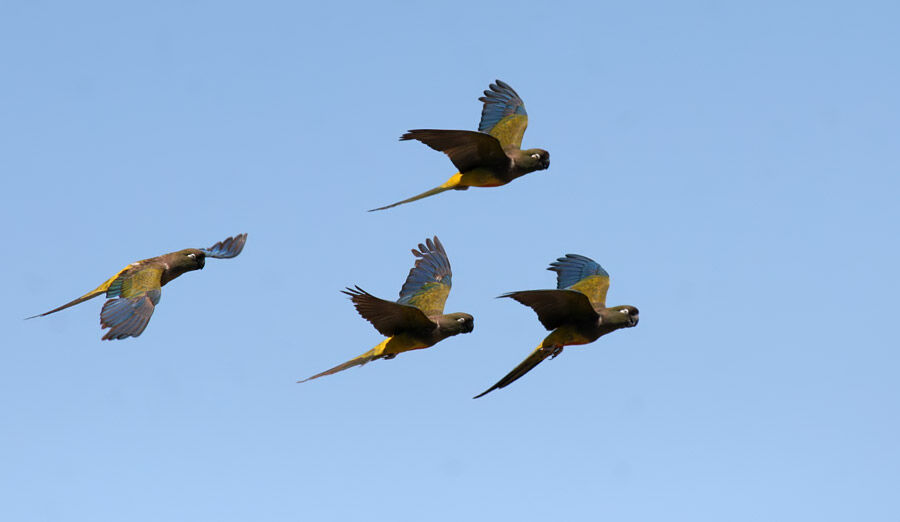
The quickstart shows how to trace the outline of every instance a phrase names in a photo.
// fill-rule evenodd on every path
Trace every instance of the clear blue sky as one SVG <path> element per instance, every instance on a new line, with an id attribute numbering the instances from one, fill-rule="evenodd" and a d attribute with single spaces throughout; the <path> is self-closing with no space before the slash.
<path id="1" fill-rule="evenodd" d="M 896 521 L 900 515 L 900 357 L 897 331 L 900 107 L 900 10 L 894 2 L 681 2 L 499 4 L 224 2 L 87 3 L 7 1 L 0 8 L 0 216 L 5 224 L 0 359 L 0 519 L 20 521 L 473 520 Z M 294 382 L 370 349 L 381 339 L 338 290 L 352 284 L 394 299 L 413 261 L 408 249 L 434 233 L 443 240 L 455 271 L 447 310 L 473 313 L 476 330 L 433 347 L 301 385 Z M 420 144 L 396 141 L 410 127 L 475 129 L 480 113 L 479 93 L 496 77 L 511 83 L 526 102 L 531 122 L 523 144 L 551 151 L 552 167 L 501 188 L 454 192 L 382 213 L 364 212 L 440 184 L 454 171 L 448 159 Z M 515 366 L 546 335 L 532 311 L 497 294 L 555 285 L 546 264 L 568 251 L 594 257 L 613 275 L 608 303 L 639 306 L 642 323 L 546 362 L 517 383 L 476 401 L 470 399 Z M 100 342 L 99 299 L 46 318 L 22 321 L 85 293 L 129 262 L 188 247 L 204 247 L 241 231 L 250 233 L 245 251 L 235 260 L 215 260 L 167 286 L 149 328 L 136 340 Z"/>

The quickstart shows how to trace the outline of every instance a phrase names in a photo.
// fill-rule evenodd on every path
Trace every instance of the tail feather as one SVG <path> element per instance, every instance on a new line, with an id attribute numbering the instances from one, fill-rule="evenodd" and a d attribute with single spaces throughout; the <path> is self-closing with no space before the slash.
<path id="1" fill-rule="evenodd" d="M 503 388 L 520 378 L 530 371 L 548 357 L 556 357 L 562 350 L 562 346 L 556 347 L 543 343 L 537 348 L 524 360 L 504 377 L 491 387 L 483 392 L 472 398 L 477 399 L 489 393 L 494 390 Z"/>
<path id="2" fill-rule="evenodd" d="M 446 182 L 443 184 L 430 190 L 409 198 L 389 205 L 369 210 L 369 212 L 384 210 L 432 196 L 452 189 L 465 188 L 468 187 L 460 187 L 461 174 L 457 173 Z"/>
<path id="3" fill-rule="evenodd" d="M 320 377 L 334 374 L 353 367 L 364 365 L 371 361 L 379 359 L 384 357 L 384 349 L 388 341 L 392 338 L 387 338 L 377 346 L 371 350 L 353 359 L 320 373 L 296 382 L 301 383 L 306 382 Z"/>
<path id="4" fill-rule="evenodd" d="M 112 283 L 121 273 L 121 271 L 114 276 L 106 281 L 95 289 L 76 299 L 54 309 L 47 312 L 28 317 L 25 320 L 38 317 L 42 317 L 62 310 L 104 294 Z"/>

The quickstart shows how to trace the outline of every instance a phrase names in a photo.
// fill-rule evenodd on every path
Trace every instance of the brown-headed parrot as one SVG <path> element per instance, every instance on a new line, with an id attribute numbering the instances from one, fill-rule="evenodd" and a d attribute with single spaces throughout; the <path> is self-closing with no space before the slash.
<path id="1" fill-rule="evenodd" d="M 609 284 L 609 275 L 598 263 L 584 256 L 573 254 L 567 254 L 551 264 L 548 270 L 557 272 L 557 290 L 533 290 L 507 293 L 499 297 L 509 297 L 533 309 L 545 328 L 552 331 L 530 355 L 497 383 L 474 398 L 478 398 L 496 389 L 504 388 L 524 375 L 548 357 L 554 358 L 562 352 L 564 346 L 588 344 L 602 336 L 619 329 L 637 326 L 639 319 L 638 308 L 629 305 L 606 307 L 605 302 Z"/>
<path id="2" fill-rule="evenodd" d="M 101 339 L 112 340 L 139 336 L 145 329 L 161 296 L 161 287 L 184 273 L 204 268 L 206 257 L 224 259 L 236 257 L 242 251 L 248 234 L 241 234 L 217 243 L 211 247 L 203 249 L 186 249 L 143 260 L 130 264 L 92 291 L 68 303 L 45 313 L 30 317 L 28 319 L 49 315 L 93 298 L 105 293 L 107 299 L 102 308 L 100 316 L 102 329 L 110 329 Z"/>
<path id="3" fill-rule="evenodd" d="M 464 190 L 470 187 L 494 187 L 504 185 L 517 178 L 529 173 L 549 168 L 549 153 L 542 149 L 520 150 L 521 142 L 529 120 L 522 99 L 508 84 L 497 79 L 479 100 L 484 103 L 478 131 L 421 129 L 410 130 L 399 138 L 403 141 L 415 139 L 438 151 L 444 152 L 459 171 L 443 184 L 416 196 L 370 211 L 383 210 L 431 196 L 451 189 Z"/>
<path id="4" fill-rule="evenodd" d="M 373 349 L 351 360 L 298 382 L 304 382 L 335 373 L 379 359 L 391 359 L 403 352 L 431 347 L 445 338 L 474 331 L 474 317 L 465 313 L 444 314 L 443 309 L 451 288 L 452 278 L 450 263 L 444 248 L 436 236 L 411 251 L 417 259 L 400 291 L 400 297 L 396 302 L 383 300 L 372 295 L 358 287 L 348 288 L 342 292 L 349 296 L 359 314 L 373 325 L 386 338 Z"/>

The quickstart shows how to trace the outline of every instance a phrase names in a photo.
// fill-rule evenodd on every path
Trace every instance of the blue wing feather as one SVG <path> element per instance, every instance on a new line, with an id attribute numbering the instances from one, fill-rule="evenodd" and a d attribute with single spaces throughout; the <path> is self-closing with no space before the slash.
<path id="1" fill-rule="evenodd" d="M 146 327 L 161 296 L 161 290 L 152 290 L 138 296 L 127 298 L 120 298 L 110 299 L 105 302 L 101 312 L 101 327 L 111 329 L 103 336 L 103 340 L 113 340 L 139 336 Z"/>
<path id="2" fill-rule="evenodd" d="M 510 115 L 516 114 L 527 116 L 523 101 L 515 91 L 507 84 L 497 79 L 496 82 L 489 85 L 490 90 L 485 90 L 483 97 L 478 99 L 484 103 L 478 130 L 489 133 L 501 120 Z"/>
<path id="3" fill-rule="evenodd" d="M 122 287 L 124 282 L 124 278 L 120 277 L 113 281 L 107 290 L 106 297 L 109 298 L 115 298 L 120 296 L 122 291 Z"/>
<path id="4" fill-rule="evenodd" d="M 425 244 L 418 244 L 418 250 L 413 249 L 412 253 L 418 258 L 401 289 L 399 303 L 404 304 L 409 304 L 410 300 L 428 290 L 435 284 L 443 284 L 449 288 L 452 283 L 452 273 L 448 256 L 436 235 L 433 240 L 428 238 Z"/>
<path id="5" fill-rule="evenodd" d="M 199 250 L 204 252 L 207 257 L 224 259 L 236 257 L 237 255 L 241 253 L 247 238 L 247 234 L 243 233 L 219 242 L 208 248 Z"/>
<path id="6" fill-rule="evenodd" d="M 566 254 L 565 257 L 558 258 L 548 269 L 557 273 L 557 289 L 567 289 L 585 278 L 598 275 L 608 277 L 610 276 L 600 265 L 591 259 L 581 255 L 575 254 Z"/>

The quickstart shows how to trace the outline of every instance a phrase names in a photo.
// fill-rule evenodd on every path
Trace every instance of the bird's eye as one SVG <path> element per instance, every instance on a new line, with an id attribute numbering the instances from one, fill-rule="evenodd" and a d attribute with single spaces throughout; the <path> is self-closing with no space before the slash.
<path id="1" fill-rule="evenodd" d="M 196 254 L 192 253 L 190 253 L 186 255 L 188 256 L 186 257 L 192 258 L 190 259 L 194 259 L 196 258 Z"/>
<path id="2" fill-rule="evenodd" d="M 461 323 L 465 322 L 465 318 L 461 318 L 463 317 L 457 319 L 458 322 Z"/>
<path id="3" fill-rule="evenodd" d="M 623 309 L 619 311 L 622 313 L 628 315 L 630 313 L 628 309 Z"/>
<path id="4" fill-rule="evenodd" d="M 535 160 L 540 160 L 541 158 L 540 154 L 536 153 L 535 153 L 530 156 Z"/>

